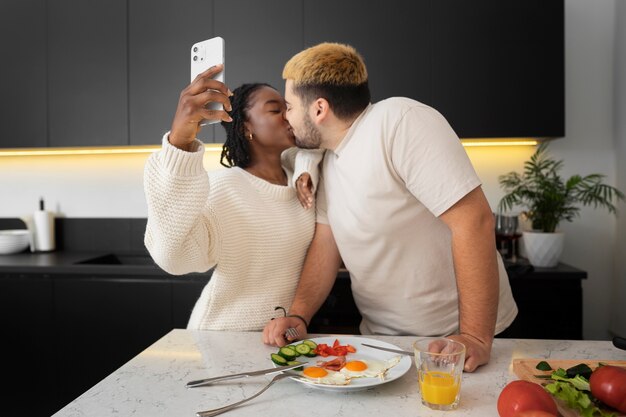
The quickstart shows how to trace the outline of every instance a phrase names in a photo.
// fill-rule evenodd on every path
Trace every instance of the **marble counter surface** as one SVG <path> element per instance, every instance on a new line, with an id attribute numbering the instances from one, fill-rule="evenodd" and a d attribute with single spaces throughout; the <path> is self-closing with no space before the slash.
<path id="1" fill-rule="evenodd" d="M 187 389 L 185 383 L 191 380 L 270 367 L 269 355 L 277 349 L 262 344 L 260 333 L 250 333 L 173 330 L 140 354 L 55 414 L 54 417 L 98 416 L 133 416 L 146 417 L 169 416 L 194 416 L 197 411 L 211 409 L 235 402 L 252 395 L 264 386 L 272 377 L 266 376 L 227 381 L 207 387 Z M 394 381 L 364 391 L 348 392 L 331 392 L 318 390 L 288 379 L 279 382 L 257 398 L 225 414 L 229 416 L 357 416 L 442 416 L 444 412 L 433 411 L 423 406 L 418 398 L 416 370 L 414 363 L 404 376 Z M 626 360 L 626 351 L 619 350 L 607 341 L 559 341 L 516 339 L 495 339 L 491 362 L 474 373 L 467 373 L 463 375 L 461 403 L 458 410 L 450 413 L 457 415 L 481 417 L 497 416 L 496 403 L 500 391 L 509 381 L 517 379 L 511 369 L 512 358 L 595 359 Z M 407 336 L 372 336 L 408 350 L 415 337 Z"/>

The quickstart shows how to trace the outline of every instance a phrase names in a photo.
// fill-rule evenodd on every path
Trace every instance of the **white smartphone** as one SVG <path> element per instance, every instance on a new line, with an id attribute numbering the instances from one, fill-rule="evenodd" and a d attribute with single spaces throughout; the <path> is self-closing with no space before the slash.
<path id="1" fill-rule="evenodd" d="M 205 71 L 212 66 L 225 63 L 225 46 L 224 39 L 220 37 L 215 37 L 210 39 L 195 43 L 191 48 L 191 82 L 195 79 L 197 75 Z M 211 103 L 207 105 L 207 109 L 214 110 L 223 110 L 222 104 L 218 103 Z M 225 83 L 225 72 L 224 70 L 213 78 L 219 81 Z M 205 120 L 199 125 L 203 126 L 208 124 L 219 123 L 220 120 L 209 121 Z"/>

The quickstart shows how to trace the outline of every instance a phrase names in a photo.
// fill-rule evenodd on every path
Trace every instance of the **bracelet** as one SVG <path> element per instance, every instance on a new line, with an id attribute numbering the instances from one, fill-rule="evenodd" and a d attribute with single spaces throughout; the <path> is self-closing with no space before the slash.
<path id="1" fill-rule="evenodd" d="M 308 324 L 306 320 L 301 316 L 296 314 L 290 314 L 285 317 L 294 317 L 299 319 L 304 323 L 306 328 L 308 328 Z"/>
<path id="2" fill-rule="evenodd" d="M 277 310 L 282 310 L 284 315 L 284 317 L 294 317 L 299 319 L 304 323 L 306 328 L 308 328 L 308 324 L 306 320 L 301 316 L 296 314 L 290 314 L 288 315 L 285 308 L 280 306 L 278 306 L 274 308 L 275 312 Z M 274 318 L 270 319 L 273 320 L 273 319 Z"/>

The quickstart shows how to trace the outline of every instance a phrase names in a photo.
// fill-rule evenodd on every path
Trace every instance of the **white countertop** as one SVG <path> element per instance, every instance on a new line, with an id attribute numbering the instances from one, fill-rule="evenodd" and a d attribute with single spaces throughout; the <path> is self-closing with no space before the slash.
<path id="1" fill-rule="evenodd" d="M 272 376 L 265 376 L 232 380 L 201 388 L 187 389 L 184 384 L 191 380 L 270 367 L 269 355 L 278 349 L 262 344 L 260 333 L 250 333 L 174 330 L 165 336 L 54 415 L 54 417 L 87 416 L 132 416 L 143 417 L 172 416 L 194 416 L 197 411 L 215 408 L 238 401 L 255 393 L 270 380 Z M 279 381 L 262 395 L 238 408 L 223 414 L 229 416 L 340 416 L 422 416 L 441 416 L 446 413 L 430 410 L 422 405 L 419 398 L 415 365 L 400 379 L 364 391 L 348 392 L 331 392 L 318 390 L 289 379 Z M 562 341 L 511 339 L 495 339 L 490 363 L 473 373 L 464 373 L 460 407 L 451 414 L 480 417 L 497 416 L 496 403 L 498 395 L 507 382 L 517 379 L 511 369 L 512 358 L 594 359 L 626 360 L 626 351 L 616 349 L 609 341 Z M 410 350 L 414 336 L 367 336 Z"/>

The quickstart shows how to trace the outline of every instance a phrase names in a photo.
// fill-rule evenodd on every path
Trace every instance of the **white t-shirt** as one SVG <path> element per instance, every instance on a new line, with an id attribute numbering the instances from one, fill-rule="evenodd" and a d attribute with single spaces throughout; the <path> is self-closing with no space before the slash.
<path id="1" fill-rule="evenodd" d="M 442 115 L 428 106 L 407 98 L 392 98 L 368 106 L 356 120 L 336 150 L 326 151 L 318 195 L 317 222 L 330 224 L 342 258 L 351 275 L 352 292 L 362 316 L 361 330 L 363 334 L 384 334 L 445 335 L 459 331 L 458 296 L 452 256 L 450 229 L 438 217 L 463 197 L 481 184 L 457 136 Z M 500 295 L 496 333 L 501 332 L 513 321 L 517 312 L 504 266 L 498 254 L 500 278 Z"/>

